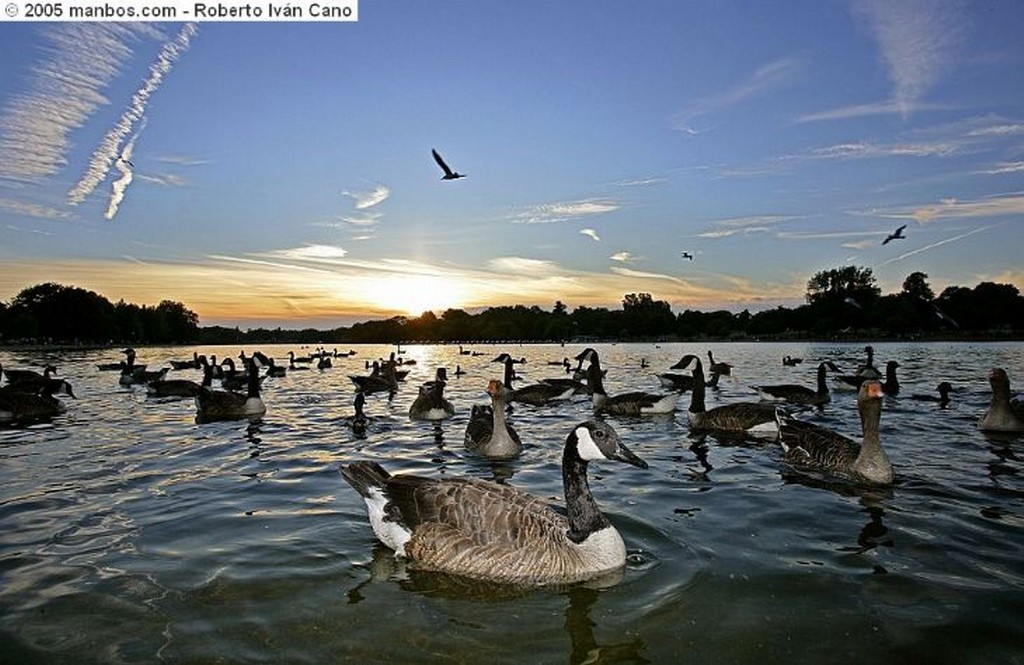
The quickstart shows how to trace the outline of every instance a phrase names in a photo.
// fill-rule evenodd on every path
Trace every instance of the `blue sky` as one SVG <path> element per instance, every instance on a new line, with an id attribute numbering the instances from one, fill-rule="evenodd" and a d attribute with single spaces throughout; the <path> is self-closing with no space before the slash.
<path id="1" fill-rule="evenodd" d="M 45 280 L 81 286 L 118 300 L 152 305 L 166 298 L 183 302 L 207 325 L 333 326 L 384 316 L 508 304 L 620 307 L 626 293 L 647 292 L 675 308 L 751 310 L 800 304 L 812 273 L 849 264 L 872 268 L 884 292 L 897 291 L 908 273 L 925 271 L 934 290 L 986 280 L 1024 284 L 1024 4 L 1013 0 L 968 3 L 937 0 L 761 2 L 521 3 L 362 0 L 357 23 L 0 24 L 0 300 Z M 445 182 L 429 151 L 434 147 L 467 178 Z M 881 246 L 886 234 L 905 223 L 907 238 Z"/>

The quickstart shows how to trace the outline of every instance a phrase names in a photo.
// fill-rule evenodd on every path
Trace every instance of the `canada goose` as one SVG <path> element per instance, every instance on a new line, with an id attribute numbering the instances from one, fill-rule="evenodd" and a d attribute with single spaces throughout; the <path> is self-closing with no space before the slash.
<path id="1" fill-rule="evenodd" d="M 885 245 L 894 240 L 901 239 L 906 239 L 902 232 L 906 229 L 907 225 L 902 225 L 889 235 L 883 240 L 882 245 Z"/>
<path id="2" fill-rule="evenodd" d="M 979 422 L 979 428 L 985 431 L 1008 432 L 1024 432 L 1024 403 L 1017 399 L 1011 400 L 1010 381 L 1004 368 L 992 368 L 989 373 L 989 380 L 992 391 L 992 396 L 990 406 Z"/>
<path id="3" fill-rule="evenodd" d="M 486 389 L 491 398 L 491 406 L 474 405 L 464 438 L 464 444 L 466 448 L 482 456 L 494 459 L 510 459 L 519 455 L 522 450 L 521 440 L 517 432 L 506 420 L 505 415 L 506 395 L 508 391 L 500 380 L 490 380 Z"/>
<path id="4" fill-rule="evenodd" d="M 681 392 L 685 392 L 692 389 L 694 381 L 692 374 L 680 374 L 669 372 L 664 373 L 660 373 L 656 375 L 663 387 Z M 705 382 L 705 387 L 717 388 L 720 374 L 712 371 L 710 379 Z"/>
<path id="5" fill-rule="evenodd" d="M 197 420 L 203 422 L 218 420 L 229 420 L 258 417 L 266 414 L 266 406 L 260 394 L 260 378 L 254 367 L 249 367 L 247 391 L 245 394 L 221 390 L 216 390 L 203 386 L 195 395 L 195 402 L 197 413 Z M 204 384 L 208 384 L 208 378 L 212 379 L 213 365 L 208 365 L 204 370 Z"/>
<path id="6" fill-rule="evenodd" d="M 601 459 L 618 460 L 644 469 L 648 465 L 627 448 L 610 425 L 589 420 L 574 427 L 566 440 L 561 464 L 567 516 L 550 508 L 544 500 L 505 484 L 470 478 L 436 479 L 411 475 L 391 475 L 375 462 L 362 461 L 340 468 L 344 478 L 366 501 L 371 526 L 378 539 L 402 557 L 423 568 L 497 582 L 531 585 L 577 582 L 622 569 L 625 563 L 625 546 L 620 534 L 601 512 L 590 491 L 587 478 L 588 462 Z"/>
<path id="7" fill-rule="evenodd" d="M 356 392 L 354 402 L 354 414 L 344 419 L 345 424 L 352 429 L 353 433 L 360 435 L 364 435 L 372 420 L 364 413 L 365 395 L 363 392 Z"/>
<path id="8" fill-rule="evenodd" d="M 882 389 L 885 394 L 894 396 L 898 395 L 900 388 L 898 379 L 896 374 L 896 370 L 899 366 L 898 361 L 891 360 L 886 363 L 885 379 L 882 383 Z M 854 387 L 859 387 L 865 380 L 878 380 L 878 377 L 871 377 L 869 373 L 850 376 L 851 375 L 842 375 L 834 378 L 842 383 Z"/>
<path id="9" fill-rule="evenodd" d="M 593 348 L 589 348 L 576 357 L 581 361 L 589 361 L 587 372 L 587 380 L 592 393 L 592 400 L 595 413 L 605 413 L 630 416 L 671 413 L 675 410 L 680 393 L 673 392 L 666 395 L 636 391 L 610 396 L 606 392 L 603 385 L 603 376 L 598 353 Z"/>
<path id="10" fill-rule="evenodd" d="M 914 394 L 910 395 L 910 399 L 918 401 L 937 402 L 943 407 L 949 404 L 950 400 L 950 394 L 952 391 L 952 386 L 949 382 L 943 381 L 936 386 L 936 390 L 939 394 L 938 396 L 930 394 Z"/>
<path id="11" fill-rule="evenodd" d="M 26 392 L 12 389 L 9 385 L 0 389 L 0 422 L 32 421 L 51 418 L 65 411 L 65 406 L 61 401 L 50 395 L 43 392 Z"/>
<path id="12" fill-rule="evenodd" d="M 893 482 L 894 475 L 893 468 L 881 445 L 879 434 L 879 426 L 881 410 L 882 386 L 877 380 L 867 380 L 860 387 L 857 399 L 862 428 L 862 444 L 858 443 L 827 428 L 810 423 L 792 419 L 780 411 L 778 418 L 780 441 L 785 459 L 797 466 L 815 469 L 857 482 L 880 485 L 887 485 Z"/>
<path id="13" fill-rule="evenodd" d="M 134 368 L 129 365 L 122 369 L 119 379 L 119 383 L 124 386 L 136 384 L 147 384 L 153 381 L 162 380 L 171 369 L 166 367 L 159 370 L 152 371 Z"/>
<path id="14" fill-rule="evenodd" d="M 96 366 L 99 371 L 122 371 L 125 366 L 129 364 L 136 368 L 145 369 L 146 365 L 138 365 L 134 362 L 136 354 L 135 350 L 130 347 L 122 350 L 121 353 L 125 354 L 127 360 L 111 363 L 99 363 Z"/>
<path id="15" fill-rule="evenodd" d="M 452 180 L 465 177 L 465 174 L 461 174 L 450 169 L 436 149 L 432 149 L 432 154 L 435 161 L 442 169 L 444 173 L 442 177 L 443 180 Z"/>
<path id="16" fill-rule="evenodd" d="M 542 406 L 571 397 L 576 392 L 576 385 L 565 385 L 559 382 L 551 382 L 543 381 L 538 383 L 527 385 L 517 389 L 513 387 L 512 383 L 515 378 L 514 364 L 524 363 L 525 359 L 516 360 L 507 353 L 501 353 L 492 362 L 501 362 L 504 366 L 504 385 L 507 389 L 506 398 L 508 402 L 516 402 L 538 406 Z"/>
<path id="17" fill-rule="evenodd" d="M 317 361 L 317 369 L 324 370 L 332 367 L 332 361 L 330 356 L 326 355 L 321 355 Z"/>
<path id="18" fill-rule="evenodd" d="M 728 363 L 715 361 L 711 350 L 707 350 L 707 354 L 709 361 L 709 372 L 729 376 L 731 376 L 732 365 Z"/>
<path id="19" fill-rule="evenodd" d="M 350 380 L 356 385 L 356 390 L 360 392 L 372 393 L 373 392 L 388 392 L 392 393 L 397 392 L 398 388 L 397 380 L 394 366 L 387 362 L 383 370 L 378 362 L 374 361 L 371 365 L 371 374 L 363 376 L 349 375 Z"/>
<path id="20" fill-rule="evenodd" d="M 44 368 L 42 373 L 36 370 L 24 369 L 4 369 L 0 364 L 0 375 L 6 376 L 8 383 L 11 384 L 28 381 L 38 381 L 44 379 L 48 379 L 57 372 L 56 366 L 47 364 Z"/>
<path id="21" fill-rule="evenodd" d="M 147 395 L 154 397 L 194 397 L 196 393 L 200 390 L 201 385 L 191 380 L 177 379 L 165 379 L 151 381 L 147 383 Z"/>
<path id="22" fill-rule="evenodd" d="M 198 357 L 198 352 L 193 351 L 193 358 L 190 360 L 170 360 L 169 363 L 174 370 L 197 369 L 201 366 Z"/>
<path id="23" fill-rule="evenodd" d="M 831 400 L 825 378 L 827 370 L 839 371 L 838 367 L 830 361 L 820 362 L 817 371 L 817 386 L 815 390 L 796 384 L 756 385 L 751 387 L 762 394 L 764 398 L 771 400 L 782 400 L 792 403 L 812 405 L 823 405 Z"/>
<path id="24" fill-rule="evenodd" d="M 789 355 L 785 355 L 782 360 L 784 366 L 795 366 L 803 362 L 803 358 L 794 358 Z"/>
<path id="25" fill-rule="evenodd" d="M 225 358 L 220 365 L 223 369 L 221 377 L 221 384 L 224 389 L 231 391 L 241 391 L 246 389 L 249 381 L 250 368 L 255 373 L 255 366 L 247 359 L 243 357 L 243 364 L 246 369 L 238 370 L 232 358 Z"/>
<path id="26" fill-rule="evenodd" d="M 287 367 L 281 365 L 277 365 L 272 357 L 268 357 L 262 351 L 255 351 L 253 354 L 254 361 L 261 366 L 266 368 L 265 372 L 265 376 L 270 377 L 284 377 L 287 373 Z"/>
<path id="27" fill-rule="evenodd" d="M 15 392 L 42 394 L 52 396 L 63 394 L 77 400 L 77 398 L 73 391 L 72 385 L 67 380 L 53 377 L 43 377 L 39 378 L 26 379 L 7 384 L 3 389 Z"/>
<path id="28" fill-rule="evenodd" d="M 313 360 L 311 356 L 296 356 L 293 350 L 288 352 L 291 365 L 292 364 L 309 364 Z"/>
<path id="29" fill-rule="evenodd" d="M 443 393 L 447 379 L 447 373 L 445 367 L 437 367 L 435 374 L 435 380 L 424 383 L 420 388 L 418 395 L 410 407 L 409 414 L 410 419 L 436 421 L 447 419 L 454 415 L 454 407 L 450 401 L 445 398 Z"/>
<path id="30" fill-rule="evenodd" d="M 693 257 L 692 253 L 684 251 L 681 253 L 681 257 L 688 260 L 692 261 Z"/>
<path id="31" fill-rule="evenodd" d="M 670 369 L 686 369 L 691 363 L 695 364 L 692 370 L 694 381 L 691 393 L 691 401 L 688 410 L 688 422 L 694 430 L 711 430 L 743 433 L 753 436 L 776 437 L 778 432 L 776 421 L 775 408 L 771 404 L 760 402 L 736 402 L 706 410 L 705 401 L 705 384 L 703 368 L 700 358 L 689 353 Z"/>

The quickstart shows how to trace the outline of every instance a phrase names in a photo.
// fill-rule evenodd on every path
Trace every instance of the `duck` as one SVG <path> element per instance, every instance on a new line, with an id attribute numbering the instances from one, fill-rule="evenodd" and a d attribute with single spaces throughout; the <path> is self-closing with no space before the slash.
<path id="1" fill-rule="evenodd" d="M 248 373 L 247 393 L 243 393 L 212 389 L 205 385 L 194 395 L 198 421 L 205 422 L 220 420 L 234 420 L 246 418 L 256 418 L 266 414 L 266 406 L 260 394 L 260 377 L 253 366 Z M 204 384 L 208 384 L 208 379 L 212 381 L 213 365 L 208 365 L 204 370 Z"/>
<path id="2" fill-rule="evenodd" d="M 791 355 L 785 355 L 782 360 L 784 366 L 795 366 L 803 362 L 803 359 L 790 356 Z"/>
<path id="3" fill-rule="evenodd" d="M 410 407 L 409 414 L 410 419 L 417 420 L 439 421 L 451 418 L 455 412 L 454 407 L 450 401 L 445 398 L 443 393 L 447 380 L 447 373 L 445 367 L 438 367 L 435 372 L 435 380 L 424 383 L 420 388 L 418 395 Z"/>
<path id="4" fill-rule="evenodd" d="M 796 384 L 755 385 L 751 387 L 761 394 L 764 399 L 773 400 L 780 400 L 792 403 L 811 405 L 822 405 L 828 403 L 831 399 L 828 387 L 825 379 L 827 371 L 839 371 L 838 367 L 830 361 L 824 361 L 819 364 L 817 371 L 817 386 L 815 390 Z"/>
<path id="5" fill-rule="evenodd" d="M 504 366 L 503 384 L 508 390 L 506 397 L 508 402 L 517 402 L 537 406 L 544 406 L 554 402 L 563 401 L 575 394 L 577 385 L 564 385 L 560 381 L 550 383 L 545 380 L 538 383 L 527 385 L 517 389 L 512 386 L 516 375 L 514 365 L 525 362 L 525 359 L 516 360 L 509 353 L 501 353 L 492 362 L 501 362 Z"/>
<path id="6" fill-rule="evenodd" d="M 599 508 L 590 491 L 587 474 L 589 462 L 599 460 L 620 461 L 639 468 L 648 468 L 647 463 L 629 450 L 609 423 L 589 420 L 573 426 L 564 444 L 562 464 L 566 514 L 551 508 L 545 500 L 506 484 L 468 477 L 447 477 L 440 479 L 409 474 L 392 475 L 376 462 L 358 461 L 340 468 L 341 475 L 365 501 L 372 529 L 379 540 L 395 552 L 395 556 L 424 569 L 493 582 L 532 586 L 580 582 L 620 571 L 625 565 L 626 549 L 621 535 Z"/>
<path id="7" fill-rule="evenodd" d="M 722 405 L 707 411 L 705 403 L 705 384 L 703 368 L 700 358 L 689 353 L 670 369 L 685 369 L 693 364 L 692 373 L 694 380 L 688 412 L 688 422 L 693 430 L 731 432 L 760 437 L 777 437 L 776 409 L 773 405 L 763 402 L 738 402 Z"/>
<path id="8" fill-rule="evenodd" d="M 980 429 L 984 431 L 997 432 L 1024 432 L 1024 403 L 1017 399 L 1011 400 L 1010 380 L 1004 368 L 996 367 L 990 369 L 988 377 L 992 392 L 992 396 L 990 406 L 979 422 Z"/>
<path id="9" fill-rule="evenodd" d="M 894 396 L 898 395 L 900 388 L 899 382 L 896 374 L 896 370 L 899 366 L 898 361 L 891 360 L 886 363 L 885 379 L 882 383 L 883 392 L 887 395 Z M 841 375 L 834 378 L 844 384 L 858 388 L 865 380 L 877 380 L 881 377 L 872 377 L 869 372 L 852 375 Z"/>
<path id="10" fill-rule="evenodd" d="M 609 396 L 603 387 L 603 374 L 598 353 L 593 348 L 589 348 L 576 357 L 580 361 L 589 361 L 587 372 L 587 381 L 592 393 L 592 401 L 595 414 L 606 413 L 616 415 L 633 416 L 670 413 L 675 411 L 679 396 L 678 391 L 667 394 L 657 394 L 640 391 L 635 391 Z"/>
<path id="11" fill-rule="evenodd" d="M 720 362 L 715 361 L 711 350 L 707 350 L 707 354 L 709 361 L 709 372 L 729 376 L 731 376 L 732 365 L 728 363 Z"/>
<path id="12" fill-rule="evenodd" d="M 930 394 L 911 394 L 910 399 L 917 401 L 936 402 L 944 407 L 948 405 L 950 401 L 950 394 L 952 391 L 952 387 L 951 383 L 947 381 L 943 381 L 936 386 L 936 390 L 939 394 L 938 396 Z"/>
<path id="13" fill-rule="evenodd" d="M 508 390 L 501 381 L 493 379 L 488 382 L 486 392 L 491 398 L 491 405 L 474 405 L 464 438 L 464 444 L 467 449 L 481 456 L 493 459 L 506 460 L 518 457 L 523 448 L 519 433 L 506 421 L 505 409 Z"/>
<path id="14" fill-rule="evenodd" d="M 365 434 L 371 422 L 371 418 L 365 414 L 364 410 L 365 402 L 365 394 L 362 392 L 356 392 L 354 400 L 354 414 L 345 418 L 344 421 L 347 426 L 352 429 L 353 433 L 360 435 Z"/>
<path id="15" fill-rule="evenodd" d="M 66 409 L 63 403 L 51 395 L 41 392 L 31 392 L 14 389 L 10 386 L 5 386 L 0 389 L 0 422 L 14 422 L 44 420 L 51 418 L 63 413 Z"/>
<path id="16" fill-rule="evenodd" d="M 878 485 L 891 485 L 894 479 L 894 470 L 880 442 L 879 429 L 883 392 L 882 385 L 878 380 L 868 379 L 860 386 L 857 400 L 862 429 L 861 444 L 830 429 L 815 424 L 793 419 L 780 411 L 778 417 L 780 436 L 779 440 L 785 460 L 798 467 L 821 471 L 833 476 L 863 484 Z"/>

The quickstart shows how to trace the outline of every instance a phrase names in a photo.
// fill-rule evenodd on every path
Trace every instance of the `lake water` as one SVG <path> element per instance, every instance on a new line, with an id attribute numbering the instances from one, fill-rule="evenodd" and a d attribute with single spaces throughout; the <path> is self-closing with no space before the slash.
<path id="1" fill-rule="evenodd" d="M 991 436 L 975 427 L 989 400 L 988 368 L 1002 365 L 1016 388 L 1024 387 L 1024 344 L 877 343 L 876 364 L 899 360 L 902 393 L 884 400 L 881 439 L 899 475 L 892 489 L 866 490 L 797 473 L 782 462 L 774 444 L 695 437 L 686 426 L 687 393 L 673 418 L 608 418 L 629 447 L 651 465 L 647 470 L 609 462 L 590 465 L 594 495 L 623 536 L 631 557 L 621 581 L 610 588 L 509 589 L 403 568 L 373 537 L 362 500 L 338 475 L 339 465 L 358 459 L 376 459 L 391 471 L 498 478 L 561 504 L 560 455 L 568 431 L 591 414 L 587 400 L 542 408 L 517 405 L 511 419 L 527 447 L 520 460 L 494 465 L 465 453 L 462 442 L 471 404 L 485 402 L 486 381 L 501 376 L 501 365 L 490 362 L 501 350 L 530 361 L 519 367 L 527 382 L 562 372 L 546 364 L 580 352 L 578 345 L 478 345 L 479 356 L 460 355 L 456 346 L 408 346 L 404 357 L 418 362 L 393 400 L 373 394 L 365 410 L 378 420 L 361 439 L 339 424 L 352 410 L 352 374 L 366 374 L 364 363 L 395 350 L 387 346 L 355 346 L 355 357 L 334 359 L 334 368 L 266 380 L 263 394 L 269 410 L 261 422 L 195 423 L 193 402 L 147 399 L 144 388 L 122 388 L 115 372 L 98 372 L 96 363 L 120 360 L 118 351 L 0 352 L 4 368 L 53 361 L 79 395 L 52 423 L 0 428 L 0 663 L 163 662 L 451 662 L 455 663 L 780 662 L 1023 663 L 1024 646 L 1024 436 Z M 863 344 L 731 344 L 598 345 L 610 395 L 630 389 L 661 390 L 655 376 L 688 352 L 734 364 L 734 375 L 708 394 L 708 406 L 755 398 L 749 384 L 791 382 L 813 386 L 817 360 L 829 358 L 851 371 L 863 361 Z M 449 368 L 448 394 L 458 413 L 438 427 L 406 417 L 417 387 L 441 364 Z M 854 391 L 834 391 L 832 404 L 800 416 L 858 436 Z M 193 348 L 143 348 L 137 361 L 154 367 L 192 354 Z M 931 393 L 941 379 L 955 385 L 950 407 L 909 400 L 910 393 Z M 261 348 L 279 359 L 310 350 L 294 345 Z M 196 347 L 199 352 L 234 357 L 240 347 Z M 807 359 L 795 368 L 781 365 L 785 354 Z M 168 377 L 200 378 L 190 369 Z"/>

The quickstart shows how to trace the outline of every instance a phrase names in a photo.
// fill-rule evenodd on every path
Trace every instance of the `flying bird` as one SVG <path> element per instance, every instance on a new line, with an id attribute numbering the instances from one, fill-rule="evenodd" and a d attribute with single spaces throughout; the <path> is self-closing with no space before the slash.
<path id="1" fill-rule="evenodd" d="M 133 163 L 129 160 L 122 156 L 118 157 L 119 160 L 120 161 L 128 166 L 133 169 L 135 168 Z"/>
<path id="2" fill-rule="evenodd" d="M 683 251 L 681 255 L 683 259 L 693 260 L 693 256 L 691 253 Z"/>
<path id="3" fill-rule="evenodd" d="M 452 180 L 464 177 L 466 177 L 465 174 L 461 174 L 450 169 L 441 156 L 435 149 L 432 149 L 432 153 L 435 160 L 444 172 L 442 179 L 445 180 Z"/>
<path id="4" fill-rule="evenodd" d="M 889 243 L 890 241 L 900 239 L 905 239 L 903 232 L 907 225 L 902 225 L 884 239 L 882 243 L 884 245 Z"/>

